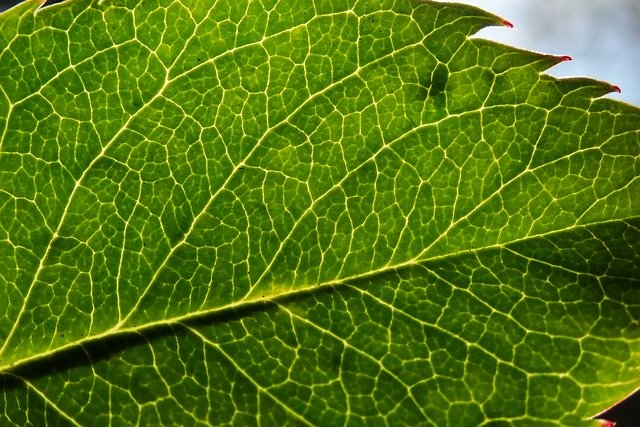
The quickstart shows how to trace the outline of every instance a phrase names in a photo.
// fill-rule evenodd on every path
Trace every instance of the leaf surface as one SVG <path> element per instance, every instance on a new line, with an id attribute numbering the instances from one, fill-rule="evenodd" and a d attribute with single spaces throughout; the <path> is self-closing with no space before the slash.
<path id="1" fill-rule="evenodd" d="M 0 16 L 0 306 L 8 308 L 0 321 L 0 369 L 4 398 L 0 403 L 3 424 L 198 424 L 374 424 L 477 425 L 494 421 L 526 425 L 577 425 L 637 387 L 640 355 L 640 110 L 599 96 L 615 90 L 610 84 L 582 78 L 557 80 L 542 73 L 564 58 L 517 50 L 468 36 L 502 19 L 469 6 L 419 1 L 218 1 L 211 5 L 185 1 L 103 2 L 76 0 L 43 9 L 30 0 Z"/>

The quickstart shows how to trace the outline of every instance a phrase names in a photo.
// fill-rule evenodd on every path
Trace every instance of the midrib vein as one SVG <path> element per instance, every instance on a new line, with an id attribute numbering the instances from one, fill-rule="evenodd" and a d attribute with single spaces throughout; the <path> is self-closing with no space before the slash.
<path id="1" fill-rule="evenodd" d="M 575 229 L 581 229 L 588 226 L 624 222 L 623 220 L 612 220 L 575 226 L 570 229 L 558 230 L 517 239 L 507 242 L 464 251 L 420 259 L 415 258 L 404 262 L 385 266 L 375 270 L 332 280 L 309 286 L 294 287 L 278 294 L 244 299 L 218 307 L 191 312 L 181 316 L 149 322 L 131 327 L 112 328 L 102 333 L 81 339 L 47 351 L 18 359 L 0 366 L 0 374 L 9 373 L 30 364 L 38 363 L 67 350 L 106 339 L 129 334 L 143 334 L 156 328 L 189 323 L 227 312 L 241 311 L 250 308 L 276 303 L 282 304 L 284 300 L 298 295 L 315 293 L 330 288 L 334 288 L 351 284 L 356 281 L 372 279 L 390 272 L 399 271 L 417 266 L 424 263 L 450 259 L 463 254 L 477 253 L 494 249 L 503 249 L 507 246 L 529 240 L 547 237 Z M 578 272 L 558 266 L 553 266 L 574 273 L 589 274 L 585 272 Z M 629 220 L 640 220 L 640 215 L 626 219 Z M 524 256 L 508 248 L 509 252 Z"/>

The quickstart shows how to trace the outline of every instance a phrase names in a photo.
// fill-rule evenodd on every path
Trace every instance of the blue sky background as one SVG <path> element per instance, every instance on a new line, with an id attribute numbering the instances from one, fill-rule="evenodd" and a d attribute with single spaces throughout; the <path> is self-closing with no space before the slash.
<path id="1" fill-rule="evenodd" d="M 552 2 L 545 0 L 456 0 L 462 3 L 472 4 L 501 16 L 514 24 L 515 29 L 501 28 L 484 29 L 478 36 L 522 48 L 548 53 L 571 56 L 574 61 L 560 64 L 547 72 L 558 77 L 571 76 L 587 76 L 606 81 L 619 86 L 622 90 L 622 94 L 611 94 L 610 97 L 640 106 L 640 73 L 637 69 L 640 65 L 640 0 L 556 0 Z M 15 0 L 0 0 L 0 10 L 19 2 Z"/>

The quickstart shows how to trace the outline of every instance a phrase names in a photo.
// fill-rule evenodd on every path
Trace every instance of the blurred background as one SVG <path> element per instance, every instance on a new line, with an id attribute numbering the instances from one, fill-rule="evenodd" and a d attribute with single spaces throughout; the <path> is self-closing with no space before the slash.
<path id="1" fill-rule="evenodd" d="M 481 31 L 478 36 L 526 49 L 555 54 L 572 56 L 573 61 L 560 64 L 547 72 L 558 77 L 571 76 L 588 76 L 617 85 L 623 90 L 621 94 L 613 93 L 610 97 L 640 106 L 640 73 L 637 69 L 640 65 L 640 0 L 556 0 L 552 2 L 545 0 L 457 0 L 457 1 L 474 5 L 494 13 L 513 23 L 516 28 L 492 28 Z M 20 2 L 18 0 L 0 0 L 0 11 Z M 48 4 L 58 2 L 49 0 Z"/>

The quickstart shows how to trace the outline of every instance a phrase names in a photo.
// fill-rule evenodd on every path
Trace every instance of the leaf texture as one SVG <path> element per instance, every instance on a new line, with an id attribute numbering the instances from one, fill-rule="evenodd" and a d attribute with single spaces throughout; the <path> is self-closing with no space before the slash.
<path id="1" fill-rule="evenodd" d="M 533 425 L 577 425 L 636 388 L 640 377 L 640 110 L 602 97 L 615 87 L 585 78 L 555 79 L 542 73 L 563 59 L 468 37 L 482 28 L 503 23 L 500 18 L 469 6 L 421 1 L 213 1 L 72 1 L 39 10 L 40 1 L 28 1 L 0 16 L 0 304 L 7 312 L 0 320 L 1 424 L 124 425 L 290 424 Z"/>

